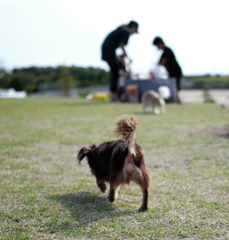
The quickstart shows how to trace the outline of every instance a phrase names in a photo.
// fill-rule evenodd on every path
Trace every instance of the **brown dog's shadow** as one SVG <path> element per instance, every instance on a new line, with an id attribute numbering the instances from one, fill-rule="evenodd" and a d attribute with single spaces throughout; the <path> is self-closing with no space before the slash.
<path id="1" fill-rule="evenodd" d="M 101 219 L 110 219 L 114 217 L 118 217 L 120 216 L 133 214 L 133 212 L 123 211 L 119 209 L 113 204 L 111 203 L 104 197 L 92 194 L 88 192 L 80 192 L 76 193 L 72 193 L 61 195 L 56 195 L 50 196 L 47 198 L 57 202 L 59 202 L 64 208 L 68 209 L 66 211 L 70 212 L 72 217 L 74 218 L 72 224 L 66 224 L 66 216 L 61 223 L 61 219 L 59 224 L 52 227 L 48 230 L 52 233 L 63 231 L 68 231 L 72 229 L 78 228 L 82 228 L 86 227 L 90 224 Z M 72 218 L 69 218 L 71 223 Z"/>

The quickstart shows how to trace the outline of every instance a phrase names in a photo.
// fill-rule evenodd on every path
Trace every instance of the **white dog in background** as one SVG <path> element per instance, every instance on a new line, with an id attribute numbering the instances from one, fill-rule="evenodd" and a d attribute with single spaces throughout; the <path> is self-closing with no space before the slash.
<path id="1" fill-rule="evenodd" d="M 142 99 L 142 113 L 146 113 L 145 112 L 147 108 L 152 108 L 154 113 L 157 114 L 161 113 L 164 114 L 166 113 L 165 108 L 165 102 L 162 96 L 158 93 L 152 90 L 149 90 L 143 94 Z"/>

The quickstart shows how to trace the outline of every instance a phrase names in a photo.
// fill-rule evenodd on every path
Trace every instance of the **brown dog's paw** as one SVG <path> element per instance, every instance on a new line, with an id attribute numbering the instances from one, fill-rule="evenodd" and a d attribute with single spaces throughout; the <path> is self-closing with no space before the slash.
<path id="1" fill-rule="evenodd" d="M 138 211 L 142 211 L 141 212 L 149 210 L 148 209 L 148 207 L 146 206 L 141 206 Z"/>

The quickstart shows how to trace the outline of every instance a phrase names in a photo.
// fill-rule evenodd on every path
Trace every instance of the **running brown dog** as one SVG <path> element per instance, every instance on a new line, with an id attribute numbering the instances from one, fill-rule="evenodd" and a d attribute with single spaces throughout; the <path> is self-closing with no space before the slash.
<path id="1" fill-rule="evenodd" d="M 148 192 L 150 184 L 150 178 L 148 173 L 146 169 L 144 157 L 141 147 L 137 144 L 135 140 L 136 136 L 136 130 L 138 124 L 134 116 L 130 117 L 126 115 L 117 120 L 115 132 L 122 135 L 122 138 L 120 140 L 105 142 L 98 146 L 94 145 L 89 146 L 85 146 L 79 150 L 78 157 L 79 163 L 86 157 L 88 161 L 89 166 L 93 175 L 95 175 L 97 185 L 103 193 L 106 191 L 106 182 L 110 183 L 110 188 L 108 198 L 109 202 L 114 202 L 117 196 L 117 192 L 118 188 L 121 184 L 128 184 L 132 181 L 139 185 L 141 188 L 143 196 L 142 204 L 138 211 L 144 211 L 148 210 Z"/>

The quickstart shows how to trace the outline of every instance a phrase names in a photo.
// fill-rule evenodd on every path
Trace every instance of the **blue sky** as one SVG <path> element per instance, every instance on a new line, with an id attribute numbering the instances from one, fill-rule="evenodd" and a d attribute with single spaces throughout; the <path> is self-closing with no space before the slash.
<path id="1" fill-rule="evenodd" d="M 9 69 L 34 65 L 39 66 L 47 66 L 68 65 L 101 67 L 108 70 L 106 63 L 101 60 L 100 48 L 105 36 L 119 25 L 126 23 L 133 19 L 139 22 L 139 33 L 130 37 L 129 43 L 126 49 L 133 61 L 132 68 L 133 73 L 147 73 L 154 68 L 160 54 L 152 44 L 152 39 L 159 34 L 168 46 L 172 48 L 185 74 L 229 74 L 228 54 L 229 50 L 228 9 L 226 0 L 172 0 L 162 0 L 158 1 L 148 0 L 137 1 L 131 0 L 118 0 L 114 1 L 96 0 L 81 0 L 0 0 L 0 29 L 1 33 L 0 44 L 0 63 L 4 68 Z"/>

